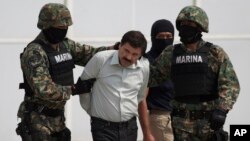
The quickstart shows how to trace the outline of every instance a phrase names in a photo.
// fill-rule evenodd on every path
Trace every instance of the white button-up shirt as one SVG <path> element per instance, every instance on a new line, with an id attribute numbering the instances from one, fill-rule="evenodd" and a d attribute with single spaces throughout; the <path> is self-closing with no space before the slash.
<path id="1" fill-rule="evenodd" d="M 116 122 L 127 121 L 133 117 L 138 115 L 138 103 L 144 98 L 145 94 L 145 90 L 147 86 L 149 77 L 149 63 L 147 59 L 143 57 L 134 64 L 128 67 L 123 67 L 119 64 L 118 51 L 116 50 L 110 50 L 97 53 L 88 63 L 85 67 L 80 79 L 84 80 L 92 78 L 96 78 L 97 79 L 94 84 L 91 96 L 90 109 L 90 115 L 96 117 L 106 120 Z"/>

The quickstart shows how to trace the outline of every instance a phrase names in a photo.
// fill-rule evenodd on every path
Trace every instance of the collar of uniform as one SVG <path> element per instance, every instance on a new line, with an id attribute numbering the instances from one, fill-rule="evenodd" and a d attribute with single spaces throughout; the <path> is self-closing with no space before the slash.
<path id="1" fill-rule="evenodd" d="M 198 46 L 199 48 L 205 45 L 206 42 L 204 40 L 200 40 L 198 44 Z"/>
<path id="2" fill-rule="evenodd" d="M 117 65 L 121 66 L 119 62 L 118 51 L 115 51 L 112 57 L 110 64 L 113 65 Z M 133 64 L 125 68 L 135 69 L 141 67 L 142 67 L 142 65 L 140 61 L 140 60 L 141 59 L 137 60 L 136 64 Z"/>
<path id="3" fill-rule="evenodd" d="M 196 51 L 203 46 L 206 42 L 202 39 L 199 41 L 198 42 L 197 46 Z M 191 51 L 188 51 L 188 50 L 184 44 L 182 42 L 181 46 L 185 51 L 189 52 Z"/>
<path id="4" fill-rule="evenodd" d="M 37 37 L 35 38 L 38 39 L 42 40 L 45 44 L 49 44 L 48 40 L 45 38 L 45 36 L 42 31 L 41 31 Z"/>

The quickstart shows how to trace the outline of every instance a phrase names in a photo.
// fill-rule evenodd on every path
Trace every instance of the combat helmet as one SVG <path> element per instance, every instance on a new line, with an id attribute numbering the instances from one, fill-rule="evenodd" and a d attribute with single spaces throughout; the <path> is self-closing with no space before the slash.
<path id="1" fill-rule="evenodd" d="M 39 15 L 37 26 L 40 29 L 46 29 L 52 26 L 69 26 L 73 24 L 70 12 L 66 6 L 62 4 L 56 3 L 47 3 L 49 4 L 45 4 L 41 9 Z"/>
<path id="2" fill-rule="evenodd" d="M 196 6 L 187 6 L 183 8 L 180 12 L 176 20 L 176 26 L 179 31 L 180 22 L 184 20 L 188 20 L 196 23 L 200 26 L 203 32 L 208 32 L 209 30 L 208 26 L 209 22 L 208 17 L 204 10 Z"/>

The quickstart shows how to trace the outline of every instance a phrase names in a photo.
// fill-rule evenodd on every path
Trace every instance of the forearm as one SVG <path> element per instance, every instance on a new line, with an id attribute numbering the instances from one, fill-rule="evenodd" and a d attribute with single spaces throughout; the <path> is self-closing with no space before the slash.
<path id="1" fill-rule="evenodd" d="M 238 79 L 236 74 L 230 61 L 228 60 L 226 60 L 221 66 L 219 74 L 218 83 L 219 89 L 218 87 L 219 93 L 219 106 L 217 107 L 227 110 L 233 109 L 232 108 L 238 97 L 240 91 L 240 87 Z"/>
<path id="2" fill-rule="evenodd" d="M 56 84 L 51 80 L 41 80 L 37 79 L 33 81 L 33 84 L 34 96 L 44 100 L 55 101 L 64 101 L 69 99 L 72 92 L 71 90 L 71 86 L 64 86 Z"/>
<path id="3" fill-rule="evenodd" d="M 147 108 L 146 99 L 145 99 L 139 103 L 138 111 L 139 115 L 139 119 L 142 130 L 144 136 L 151 134 L 150 125 L 149 121 L 148 112 Z"/>

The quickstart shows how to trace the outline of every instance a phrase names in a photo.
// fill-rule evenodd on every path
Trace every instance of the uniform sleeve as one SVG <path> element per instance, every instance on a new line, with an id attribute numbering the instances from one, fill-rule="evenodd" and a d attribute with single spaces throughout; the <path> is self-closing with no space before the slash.
<path id="1" fill-rule="evenodd" d="M 220 56 L 219 59 L 223 61 L 222 62 L 219 69 L 218 83 L 219 99 L 219 108 L 224 108 L 222 109 L 228 110 L 232 109 L 233 106 L 236 101 L 240 91 L 240 87 L 238 79 L 233 67 L 233 66 L 227 54 L 222 50 L 222 52 L 218 55 Z"/>
<path id="2" fill-rule="evenodd" d="M 71 94 L 71 86 L 64 86 L 58 85 L 53 82 L 48 69 L 48 59 L 45 53 L 41 48 L 40 45 L 35 44 L 31 44 L 25 51 L 22 56 L 21 61 L 21 66 L 27 80 L 27 81 L 34 93 L 34 96 L 38 98 L 44 100 L 55 101 L 63 101 L 68 100 Z"/>
<path id="3" fill-rule="evenodd" d="M 173 48 L 171 47 L 169 47 L 165 49 L 155 61 L 154 63 L 150 64 L 150 74 L 148 87 L 152 87 L 156 86 L 170 79 L 171 68 L 171 64 L 172 52 Z"/>
<path id="4" fill-rule="evenodd" d="M 147 59 L 145 59 L 143 69 L 143 84 L 139 91 L 138 96 L 138 103 L 140 103 L 146 96 L 145 97 L 146 92 L 149 79 L 149 74 L 150 72 L 149 67 L 149 63 Z"/>
<path id="5" fill-rule="evenodd" d="M 106 50 L 110 50 L 114 48 L 110 46 L 111 47 L 100 47 L 96 48 L 92 46 L 78 43 L 71 40 L 68 40 L 68 44 L 69 44 L 68 48 L 69 48 L 74 59 L 75 64 L 82 66 L 85 66 L 90 59 L 94 56 L 94 54 L 100 51 Z"/>

